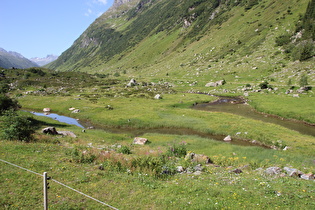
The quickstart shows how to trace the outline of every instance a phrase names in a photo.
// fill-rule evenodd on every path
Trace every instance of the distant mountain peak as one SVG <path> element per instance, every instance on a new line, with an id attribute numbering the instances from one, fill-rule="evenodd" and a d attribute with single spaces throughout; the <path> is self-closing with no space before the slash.
<path id="1" fill-rule="evenodd" d="M 43 66 L 57 59 L 59 56 L 51 54 L 47 55 L 47 56 L 43 58 L 36 57 L 29 59 L 34 62 L 40 66 Z"/>

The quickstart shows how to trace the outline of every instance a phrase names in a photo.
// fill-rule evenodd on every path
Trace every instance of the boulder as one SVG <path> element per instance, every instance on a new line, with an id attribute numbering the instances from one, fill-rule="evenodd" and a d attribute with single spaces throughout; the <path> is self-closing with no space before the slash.
<path id="1" fill-rule="evenodd" d="M 303 176 L 303 172 L 300 171 L 296 169 L 287 167 L 285 167 L 283 168 L 290 177 L 301 177 L 302 174 Z"/>
<path id="2" fill-rule="evenodd" d="M 147 143 L 148 141 L 148 139 L 139 137 L 135 137 L 133 141 L 133 144 L 143 145 Z"/>
<path id="3" fill-rule="evenodd" d="M 43 108 L 43 112 L 51 112 L 51 109 L 49 108 Z"/>
<path id="4" fill-rule="evenodd" d="M 205 87 L 216 87 L 217 85 L 217 83 L 215 82 L 210 82 L 206 84 Z"/>
<path id="5" fill-rule="evenodd" d="M 137 84 L 136 80 L 135 79 L 131 79 L 127 85 L 127 87 L 130 87 L 138 85 Z"/>
<path id="6" fill-rule="evenodd" d="M 73 113 L 79 113 L 81 111 L 78 109 L 76 109 L 71 112 Z"/>
<path id="7" fill-rule="evenodd" d="M 190 160 L 194 162 L 201 162 L 207 164 L 213 163 L 213 162 L 208 156 L 201 154 L 196 154 L 192 152 L 191 152 L 187 154 L 186 154 L 185 158 L 186 160 Z"/>
<path id="8" fill-rule="evenodd" d="M 197 164 L 199 165 L 194 166 L 193 170 L 194 168 L 194 171 L 203 171 L 204 170 L 204 166 L 203 168 L 201 164 Z"/>
<path id="9" fill-rule="evenodd" d="M 314 174 L 310 173 L 306 174 L 302 174 L 300 177 L 301 179 L 308 180 L 314 180 Z"/>
<path id="10" fill-rule="evenodd" d="M 47 127 L 43 129 L 42 128 L 42 133 L 47 134 L 54 135 L 58 135 L 58 133 L 55 127 Z"/>
<path id="11" fill-rule="evenodd" d="M 226 83 L 225 80 L 221 80 L 214 82 L 210 82 L 205 85 L 205 87 L 215 87 L 224 85 Z"/>
<path id="12" fill-rule="evenodd" d="M 75 138 L 77 137 L 73 132 L 69 131 L 59 131 L 58 133 L 59 135 L 68 136 Z"/>
<path id="13" fill-rule="evenodd" d="M 227 142 L 233 141 L 232 140 L 232 139 L 230 135 L 226 136 L 223 140 Z"/>
<path id="14" fill-rule="evenodd" d="M 277 167 L 270 167 L 268 168 L 264 171 L 264 172 L 269 175 L 273 175 L 280 174 L 282 170 L 281 168 Z"/>
<path id="15" fill-rule="evenodd" d="M 160 94 L 156 94 L 158 95 L 155 95 L 154 99 L 158 99 L 156 100 L 161 99 L 162 99 L 162 96 Z"/>
<path id="16" fill-rule="evenodd" d="M 177 172 L 180 173 L 184 172 L 184 170 L 183 166 L 177 166 L 176 169 Z"/>

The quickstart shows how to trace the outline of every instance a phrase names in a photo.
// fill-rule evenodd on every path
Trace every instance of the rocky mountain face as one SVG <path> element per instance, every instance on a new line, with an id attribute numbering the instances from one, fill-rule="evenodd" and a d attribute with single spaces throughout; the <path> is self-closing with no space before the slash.
<path id="1" fill-rule="evenodd" d="M 289 69 L 298 63 L 293 64 L 290 53 L 294 52 L 291 48 L 287 50 L 276 41 L 283 41 L 282 37 L 287 38 L 290 45 L 294 37 L 303 32 L 302 28 L 297 27 L 302 21 L 310 0 L 263 0 L 190 0 L 180 1 L 158 0 L 115 0 L 113 6 L 92 24 L 86 30 L 56 61 L 51 63 L 46 67 L 63 71 L 84 71 L 93 73 L 139 75 L 162 77 L 166 75 L 173 75 L 177 77 L 196 78 L 202 78 L 211 77 L 217 80 L 227 78 L 235 80 L 253 74 L 262 78 L 274 74 L 280 73 L 285 65 Z M 287 68 L 283 75 L 287 77 L 289 72 Z M 312 40 L 308 43 L 313 44 Z"/>
<path id="2" fill-rule="evenodd" d="M 6 51 L 5 49 L 1 48 L 0 49 L 0 67 L 8 69 L 11 68 L 19 68 L 21 69 L 33 67 L 37 67 L 39 66 L 35 63 L 26 58 L 19 53 L 11 51 Z"/>
<path id="3" fill-rule="evenodd" d="M 47 55 L 47 56 L 43 58 L 36 57 L 29 59 L 33 62 L 40 66 L 43 66 L 51 62 L 56 60 L 59 56 L 55 55 Z"/>

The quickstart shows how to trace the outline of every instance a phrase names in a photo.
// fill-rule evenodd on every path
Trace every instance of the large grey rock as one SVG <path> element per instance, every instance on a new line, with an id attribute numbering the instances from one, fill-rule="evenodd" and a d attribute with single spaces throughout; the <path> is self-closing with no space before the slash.
<path id="1" fill-rule="evenodd" d="M 269 175 L 276 175 L 281 173 L 282 171 L 282 169 L 278 167 L 270 167 L 268 168 L 264 171 L 264 172 Z"/>
<path id="2" fill-rule="evenodd" d="M 314 174 L 310 173 L 306 174 L 302 174 L 300 178 L 306 180 L 314 180 Z"/>
<path id="3" fill-rule="evenodd" d="M 58 133 L 55 127 L 47 127 L 43 129 L 42 128 L 42 133 L 47 134 L 54 135 L 58 135 Z"/>
<path id="4" fill-rule="evenodd" d="M 59 131 L 58 133 L 59 135 L 68 136 L 75 138 L 77 137 L 73 132 L 69 131 Z"/>
<path id="5" fill-rule="evenodd" d="M 283 168 L 290 177 L 299 177 L 304 174 L 302 173 L 304 172 L 302 172 L 297 169 L 286 167 Z"/>
<path id="6" fill-rule="evenodd" d="M 186 160 L 190 160 L 194 162 L 206 163 L 207 164 L 213 163 L 213 162 L 208 156 L 201 154 L 196 154 L 192 152 L 191 152 L 187 154 L 186 154 L 185 158 Z"/>
<path id="7" fill-rule="evenodd" d="M 43 108 L 43 112 L 51 112 L 51 109 L 49 108 Z"/>
<path id="8" fill-rule="evenodd" d="M 148 139 L 139 137 L 135 137 L 133 141 L 133 144 L 143 145 L 147 143 L 148 141 Z"/>

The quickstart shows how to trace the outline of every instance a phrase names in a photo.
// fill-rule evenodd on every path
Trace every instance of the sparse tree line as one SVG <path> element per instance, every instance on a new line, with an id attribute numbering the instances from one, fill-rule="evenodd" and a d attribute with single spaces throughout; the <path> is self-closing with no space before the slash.
<path id="1" fill-rule="evenodd" d="M 300 16 L 300 19 L 296 25 L 296 29 L 294 34 L 290 33 L 283 34 L 276 38 L 276 46 L 283 46 L 285 51 L 291 58 L 294 62 L 296 60 L 303 61 L 315 56 L 315 4 L 315 0 L 311 0 L 308 5 L 306 12 L 304 16 Z"/>

